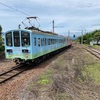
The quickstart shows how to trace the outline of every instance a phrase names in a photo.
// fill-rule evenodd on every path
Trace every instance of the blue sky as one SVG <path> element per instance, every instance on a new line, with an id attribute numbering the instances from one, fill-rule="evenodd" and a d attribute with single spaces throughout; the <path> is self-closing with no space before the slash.
<path id="1" fill-rule="evenodd" d="M 0 24 L 2 27 L 4 32 L 9 30 L 18 28 L 18 25 L 21 24 L 21 28 L 25 28 L 24 27 L 21 22 L 26 20 L 24 19 L 29 16 L 36 16 L 39 18 L 37 19 L 40 25 L 40 27 L 39 28 L 43 30 L 52 31 L 52 20 L 56 21 L 55 22 L 55 32 L 61 35 L 68 35 L 68 30 L 70 30 L 70 35 L 76 34 L 77 35 L 81 35 L 81 30 L 84 30 L 84 33 L 95 29 L 99 29 L 100 27 L 100 0 L 0 0 Z M 35 22 L 37 21 L 33 22 L 36 26 L 39 26 L 37 22 Z M 29 15 L 25 15 L 25 14 L 28 14 Z M 22 13 L 20 13 L 21 11 Z M 8 6 L 10 7 L 7 7 Z"/>

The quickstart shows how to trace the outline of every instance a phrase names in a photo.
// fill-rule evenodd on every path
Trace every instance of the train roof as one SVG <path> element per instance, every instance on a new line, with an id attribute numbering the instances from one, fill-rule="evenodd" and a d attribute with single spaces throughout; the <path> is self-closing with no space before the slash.
<path id="1" fill-rule="evenodd" d="M 43 34 L 55 35 L 59 35 L 56 33 L 52 33 L 54 32 L 40 30 L 41 29 L 31 26 L 33 27 L 28 27 L 27 29 L 27 27 L 24 29 L 31 30 L 33 32 Z"/>
<path id="2" fill-rule="evenodd" d="M 15 29 L 7 31 L 7 32 L 12 31 L 19 31 L 17 30 L 24 31 L 28 31 L 33 33 L 42 34 L 52 35 L 64 37 L 67 38 L 65 36 L 57 34 L 52 32 L 46 31 L 41 30 L 37 28 L 38 29 L 30 29 L 24 28 L 26 29 Z M 5 31 L 5 33 L 6 33 L 6 32 Z"/>
<path id="3" fill-rule="evenodd" d="M 37 28 L 35 29 L 27 28 L 29 29 L 26 28 L 24 29 L 15 29 L 7 31 L 7 32 L 12 31 L 18 31 L 19 30 L 33 32 L 31 33 L 43 34 L 55 35 L 59 35 L 57 34 L 52 32 L 46 31 L 41 30 Z M 6 32 L 5 31 L 5 33 L 6 33 Z"/>
<path id="4" fill-rule="evenodd" d="M 59 35 L 58 34 L 47 31 L 39 30 L 30 30 L 34 33 L 43 34 L 55 35 Z"/>

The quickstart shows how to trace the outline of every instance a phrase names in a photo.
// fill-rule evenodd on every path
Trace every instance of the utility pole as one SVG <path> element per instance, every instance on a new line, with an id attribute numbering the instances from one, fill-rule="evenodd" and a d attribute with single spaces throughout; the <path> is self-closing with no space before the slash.
<path id="1" fill-rule="evenodd" d="M 83 31 L 82 29 L 81 40 L 81 44 L 83 44 Z"/>
<path id="2" fill-rule="evenodd" d="M 55 30 L 54 29 L 56 28 L 63 27 L 65 26 L 55 26 L 55 23 L 53 19 L 52 24 L 52 31 L 54 34 Z"/>
<path id="3" fill-rule="evenodd" d="M 52 26 L 53 32 L 54 34 L 54 19 L 52 22 Z"/>
<path id="4" fill-rule="evenodd" d="M 70 37 L 70 30 L 68 30 L 68 37 Z"/>
<path id="5" fill-rule="evenodd" d="M 19 29 L 21 29 L 21 25 L 19 23 L 18 28 Z"/>

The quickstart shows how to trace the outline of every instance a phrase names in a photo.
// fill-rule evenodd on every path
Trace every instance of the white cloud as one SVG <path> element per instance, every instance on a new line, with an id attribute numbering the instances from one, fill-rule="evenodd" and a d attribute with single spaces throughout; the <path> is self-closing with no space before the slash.
<path id="1" fill-rule="evenodd" d="M 100 0 L 81 0 L 21 0 L 23 1 L 15 0 L 1 0 L 2 3 L 7 5 L 11 7 L 8 7 L 1 4 L 0 5 L 0 24 L 3 25 L 5 31 L 6 30 L 16 27 L 18 25 L 27 15 L 22 14 L 25 13 L 31 14 L 29 15 L 32 16 L 36 16 L 40 18 L 38 20 L 41 25 L 41 28 L 49 30 L 53 29 L 51 28 L 52 24 L 52 20 L 55 20 L 55 25 L 59 25 L 66 26 L 61 30 L 60 28 L 56 29 L 57 33 L 60 30 L 60 31 L 64 31 L 68 29 L 73 29 L 71 30 L 78 29 L 80 26 L 87 27 L 87 28 L 93 24 L 99 23 L 100 17 L 99 11 L 100 9 Z M 12 18 L 12 21 L 9 21 L 10 18 Z M 11 24 L 14 26 L 9 26 L 9 24 Z M 22 13 L 20 12 L 24 12 Z M 15 9 L 12 9 L 13 8 Z"/>
<path id="2" fill-rule="evenodd" d="M 34 4 L 42 5 L 50 7 L 51 5 L 52 7 L 54 6 L 58 7 L 56 6 L 67 8 L 77 8 L 75 9 L 79 8 L 86 9 L 84 8 L 88 9 L 91 8 L 89 9 L 93 8 L 91 9 L 100 8 L 100 1 L 98 0 L 93 1 L 95 0 L 62 0 L 64 1 L 60 0 L 28 0 L 30 1 Z"/>

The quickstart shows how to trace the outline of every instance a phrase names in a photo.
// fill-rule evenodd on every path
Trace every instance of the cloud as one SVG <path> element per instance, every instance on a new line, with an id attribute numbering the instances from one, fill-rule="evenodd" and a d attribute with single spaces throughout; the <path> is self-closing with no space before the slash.
<path id="1" fill-rule="evenodd" d="M 83 0 L 85 1 L 81 0 L 62 0 L 64 1 L 60 0 L 28 0 L 32 3 L 38 5 L 42 5 L 50 7 L 51 6 L 52 7 L 56 6 L 54 7 L 58 7 L 71 8 L 77 8 L 75 9 L 80 8 L 86 9 L 85 8 L 87 9 L 90 8 L 96 9 L 94 8 L 100 8 L 99 5 L 100 5 L 100 1 L 98 0 L 93 1 L 95 0 Z"/>
<path id="2" fill-rule="evenodd" d="M 46 30 L 52 30 L 52 20 L 55 20 L 55 25 L 60 25 L 64 26 L 64 28 L 60 28 L 54 29 L 58 32 L 62 32 L 69 29 L 73 30 L 77 29 L 76 30 L 81 26 L 83 27 L 87 27 L 87 28 L 92 24 L 98 23 L 98 22 L 100 19 L 99 8 L 100 10 L 99 4 L 100 6 L 100 1 L 98 0 L 79 0 L 44 0 L 20 0 L 22 1 L 17 0 L 11 1 L 13 0 L 1 0 L 0 2 L 1 2 L 11 7 L 11 8 L 5 6 L 0 4 L 0 24 L 2 24 L 5 30 L 16 27 L 20 23 L 24 20 L 24 18 L 28 16 L 23 13 L 25 13 L 29 14 L 29 16 L 36 16 L 40 18 L 38 20 L 41 25 L 40 29 L 41 28 Z M 12 18 L 12 21 L 9 21 L 10 18 Z M 9 26 L 11 24 L 14 26 Z M 13 8 L 15 9 L 10 9 Z"/>

